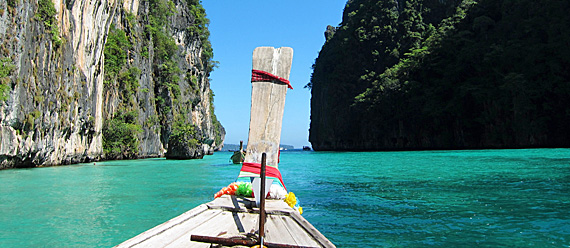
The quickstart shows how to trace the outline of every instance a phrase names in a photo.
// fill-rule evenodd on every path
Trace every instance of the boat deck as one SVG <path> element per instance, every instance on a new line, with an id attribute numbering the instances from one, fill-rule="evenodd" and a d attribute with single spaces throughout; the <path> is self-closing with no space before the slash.
<path id="1" fill-rule="evenodd" d="M 211 202 L 203 204 L 185 213 L 134 237 L 116 246 L 120 248 L 127 247 L 210 247 L 210 244 L 197 242 L 190 240 L 191 235 L 196 235 L 227 238 L 246 233 L 257 233 L 259 226 L 259 209 L 255 207 L 255 200 L 248 198 L 240 198 L 233 196 L 225 195 Z M 309 247 L 336 247 L 296 211 L 289 207 L 283 200 L 267 200 L 265 205 L 267 216 L 267 220 L 265 224 L 265 242 L 269 243 Z"/>

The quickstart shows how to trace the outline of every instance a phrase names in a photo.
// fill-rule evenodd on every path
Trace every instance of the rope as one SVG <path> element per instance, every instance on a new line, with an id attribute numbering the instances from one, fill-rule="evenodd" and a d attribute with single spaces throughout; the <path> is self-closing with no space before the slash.
<path id="1" fill-rule="evenodd" d="M 283 83 L 287 85 L 289 89 L 293 89 L 289 80 L 286 79 L 272 74 L 271 73 L 259 70 L 253 69 L 252 72 L 252 77 L 251 82 L 266 82 L 277 81 Z"/>

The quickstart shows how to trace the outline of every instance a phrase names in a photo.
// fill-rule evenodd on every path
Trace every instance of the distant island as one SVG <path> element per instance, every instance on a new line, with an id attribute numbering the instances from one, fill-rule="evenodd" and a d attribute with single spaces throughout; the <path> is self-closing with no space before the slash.
<path id="1" fill-rule="evenodd" d="M 239 150 L 239 144 L 224 144 L 223 148 L 219 150 L 222 151 L 234 151 Z M 288 145 L 280 144 L 280 148 L 282 148 L 282 150 L 290 150 L 295 149 L 294 146 L 290 145 Z M 248 145 L 244 144 L 244 150 L 248 147 L 246 146 Z"/>

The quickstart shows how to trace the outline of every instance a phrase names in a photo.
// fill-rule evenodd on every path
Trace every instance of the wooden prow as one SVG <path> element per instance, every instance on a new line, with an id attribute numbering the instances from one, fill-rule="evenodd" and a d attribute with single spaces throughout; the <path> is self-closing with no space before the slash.
<path id="1" fill-rule="evenodd" d="M 255 204 L 250 197 L 227 195 L 218 196 L 214 201 L 199 206 L 179 216 L 122 243 L 116 247 L 214 247 L 210 244 L 218 244 L 230 246 L 239 245 L 251 246 L 263 244 L 261 247 L 290 248 L 311 247 L 336 247 L 284 200 L 276 199 L 266 200 L 262 197 L 259 204 Z M 276 79 L 276 82 L 252 82 L 252 100 L 249 137 L 245 162 L 238 178 L 242 177 L 241 184 L 254 178 L 252 184 L 261 183 L 254 192 L 259 196 L 265 196 L 270 188 L 264 186 L 266 176 L 279 180 L 279 184 L 283 183 L 277 166 L 284 105 L 293 52 L 291 48 L 280 48 L 262 47 L 255 49 L 253 56 L 254 81 Z M 234 238 L 245 234 L 246 239 Z M 260 167 L 255 166 L 247 163 L 258 163 Z M 257 228 L 259 236 L 254 235 Z M 266 182 L 270 185 L 277 185 L 270 182 Z M 259 169 L 259 174 L 254 170 Z M 253 208 L 259 206 L 258 210 Z"/>
<path id="2" fill-rule="evenodd" d="M 261 163 L 261 153 L 267 153 L 267 165 L 277 167 L 283 115 L 287 90 L 287 85 L 280 82 L 252 82 L 252 94 L 249 136 L 248 137 L 246 163 Z M 253 69 L 264 71 L 289 80 L 293 54 L 293 49 L 288 47 L 275 48 L 271 47 L 257 47 L 253 53 Z"/>

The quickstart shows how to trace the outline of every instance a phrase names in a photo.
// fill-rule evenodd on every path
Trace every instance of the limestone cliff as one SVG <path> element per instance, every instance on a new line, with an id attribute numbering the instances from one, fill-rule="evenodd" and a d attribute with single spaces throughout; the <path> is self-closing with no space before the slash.
<path id="1" fill-rule="evenodd" d="M 198 13 L 202 22 L 205 17 L 198 1 L 181 1 L 135 0 L 129 1 L 99 0 L 89 1 L 31 0 L 10 0 L 0 2 L 0 94 L 0 168 L 46 166 L 115 158 L 132 158 L 164 156 L 173 131 L 190 130 L 192 144 L 209 152 L 223 144 L 224 129 L 215 118 L 208 78 L 211 67 L 211 49 L 207 40 L 207 23 L 200 23 L 199 28 L 193 30 Z M 152 10 L 160 10 L 157 6 L 166 7 L 170 14 L 163 16 L 162 23 L 156 23 Z M 172 51 L 165 55 L 156 52 L 163 52 L 156 44 L 163 45 L 159 40 L 166 41 Z M 127 36 L 128 46 L 116 46 L 117 34 Z M 118 53 L 117 47 L 126 54 Z M 202 55 L 207 50 L 210 56 Z M 160 24 L 160 32 L 156 31 Z"/>
<path id="2" fill-rule="evenodd" d="M 536 1 L 530 0 L 396 0 L 349 0 L 345 8 L 342 23 L 336 28 L 327 28 L 326 41 L 316 60 L 311 81 L 308 86 L 312 89 L 310 139 L 314 150 L 387 150 L 570 147 L 570 110 L 570 86 L 570 35 L 570 2 L 557 0 Z"/>

